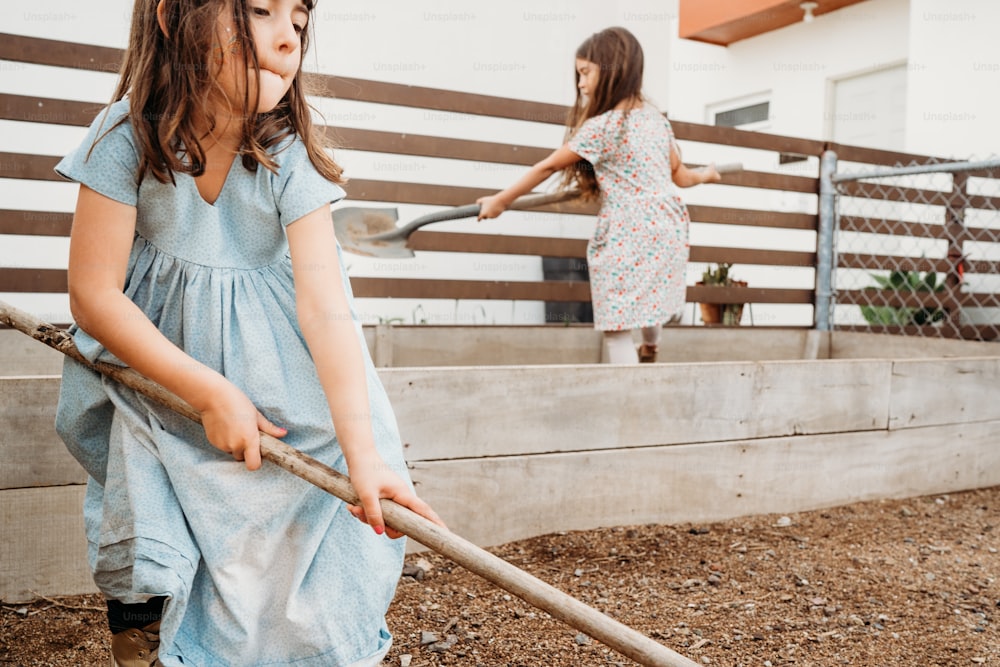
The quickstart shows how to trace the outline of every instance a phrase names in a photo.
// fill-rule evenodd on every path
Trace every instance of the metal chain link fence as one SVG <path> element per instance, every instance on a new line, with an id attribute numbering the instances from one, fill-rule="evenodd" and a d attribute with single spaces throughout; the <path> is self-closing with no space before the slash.
<path id="1" fill-rule="evenodd" d="M 836 329 L 977 340 L 1000 340 L 1000 157 L 963 162 L 913 164 L 891 168 L 838 165 L 831 178 L 835 191 L 830 325 Z"/>

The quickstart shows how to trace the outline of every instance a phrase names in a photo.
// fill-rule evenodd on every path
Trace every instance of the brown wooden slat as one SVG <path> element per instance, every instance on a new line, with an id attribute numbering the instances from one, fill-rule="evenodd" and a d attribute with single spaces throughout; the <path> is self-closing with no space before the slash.
<path id="1" fill-rule="evenodd" d="M 893 220 L 870 219 L 854 216 L 844 216 L 839 219 L 841 231 L 899 236 L 907 237 L 949 240 L 958 242 L 995 243 L 1000 243 L 1000 229 L 993 229 L 962 226 L 953 236 L 943 225 Z"/>
<path id="2" fill-rule="evenodd" d="M 933 293 L 883 290 L 876 287 L 857 290 L 837 290 L 837 305 L 868 305 L 902 307 L 920 307 L 993 308 L 1000 307 L 1000 295 L 989 292 L 968 292 L 949 290 Z M 877 302 L 874 297 L 878 297 Z"/>
<path id="3" fill-rule="evenodd" d="M 385 278 L 352 278 L 351 283 L 356 297 L 382 298 L 386 297 L 403 298 L 484 299 L 560 301 L 586 301 L 590 299 L 589 283 L 585 281 L 554 281 L 538 282 L 494 281 L 430 280 Z M 687 301 L 710 303 L 795 303 L 812 304 L 814 294 L 812 290 L 798 289 L 788 289 L 688 286 L 687 291 Z"/>
<path id="4" fill-rule="evenodd" d="M 993 211 L 1000 210 L 1000 197 L 970 194 L 965 196 L 963 204 L 965 208 L 986 210 Z"/>
<path id="5" fill-rule="evenodd" d="M 441 89 L 314 73 L 307 73 L 307 85 L 318 95 L 365 102 L 378 103 L 447 112 L 486 116 L 559 125 L 564 125 L 567 116 L 568 106 Z"/>
<path id="6" fill-rule="evenodd" d="M 905 327 L 872 325 L 837 325 L 833 327 L 837 331 L 843 331 L 869 333 L 874 332 L 889 335 L 906 335 L 916 337 L 988 341 L 994 341 L 1000 339 L 1000 328 L 996 325 L 964 325 L 957 327 L 953 325 L 937 326 L 909 326 Z"/>
<path id="7" fill-rule="evenodd" d="M 8 268 L 0 267 L 0 292 L 27 293 L 67 293 L 67 271 L 60 269 Z"/>
<path id="8" fill-rule="evenodd" d="M 350 280 L 355 297 L 433 298 L 440 299 L 487 299 L 555 301 L 590 301 L 589 283 L 585 281 L 548 281 L 544 282 L 528 281 L 483 281 L 355 277 Z"/>
<path id="9" fill-rule="evenodd" d="M 0 234 L 11 234 L 37 236 L 69 236 L 73 217 L 73 213 L 0 209 Z"/>
<path id="10" fill-rule="evenodd" d="M 990 243 L 1000 243 L 1000 229 L 995 229 L 971 227 L 965 227 L 964 234 L 964 238 L 967 242 Z"/>
<path id="11" fill-rule="evenodd" d="M 678 139 L 699 142 L 720 144 L 738 147 L 788 153 L 793 153 L 818 157 L 823 152 L 825 144 L 821 141 L 756 132 L 725 127 L 698 124 L 671 120 L 671 125 Z"/>
<path id="12" fill-rule="evenodd" d="M 722 175 L 722 184 L 776 190 L 805 193 L 818 194 L 819 182 L 817 178 L 807 177 L 788 174 L 779 174 L 767 172 L 751 171 L 740 171 Z"/>
<path id="13" fill-rule="evenodd" d="M 818 227 L 818 215 L 814 214 L 782 212 L 697 205 L 689 205 L 688 210 L 693 222 L 706 223 L 807 230 L 815 231 Z"/>
<path id="14" fill-rule="evenodd" d="M 408 247 L 416 251 L 459 252 L 540 256 L 545 257 L 586 258 L 587 240 L 542 237 L 425 231 L 421 230 L 410 235 Z M 692 246 L 690 261 L 715 263 L 722 262 L 761 265 L 811 267 L 815 265 L 816 254 L 812 252 L 803 252 L 699 246 Z"/>
<path id="15" fill-rule="evenodd" d="M 122 49 L 46 39 L 21 35 L 0 33 L 0 59 L 35 64 L 97 71 L 118 72 L 124 53 Z"/>
<path id="16" fill-rule="evenodd" d="M 64 180 L 52 170 L 61 158 L 54 156 L 0 152 L 0 177 L 7 178 L 49 181 L 61 181 Z"/>
<path id="17" fill-rule="evenodd" d="M 937 292 L 894 290 L 889 290 L 873 287 L 859 290 L 838 290 L 836 300 L 838 305 L 851 305 L 902 308 L 941 308 L 953 310 L 971 306 L 965 297 L 969 295 L 949 290 Z"/>
<path id="18" fill-rule="evenodd" d="M 870 219 L 858 216 L 840 216 L 839 221 L 839 227 L 842 231 L 915 237 L 919 238 L 946 239 L 950 238 L 949 234 L 944 225 L 913 222 L 898 220 Z"/>
<path id="19" fill-rule="evenodd" d="M 804 252 L 705 246 L 691 246 L 690 251 L 690 261 L 713 263 L 726 262 L 742 265 L 757 265 L 776 266 L 815 267 L 817 256 L 815 252 Z"/>
<path id="20" fill-rule="evenodd" d="M 1000 307 L 1000 294 L 989 292 L 964 292 L 961 294 L 962 306 L 969 308 L 993 308 Z M 1000 327 L 1000 323 L 994 326 Z"/>
<path id="21" fill-rule="evenodd" d="M 831 142 L 827 144 L 827 149 L 836 152 L 839 161 L 855 162 L 886 166 L 909 166 L 915 164 L 931 164 L 952 161 L 946 158 L 935 157 L 842 144 Z"/>
<path id="22" fill-rule="evenodd" d="M 966 275 L 975 274 L 996 275 L 1000 275 L 1000 261 L 978 260 L 974 260 L 966 259 L 964 262 Z"/>
<path id="23" fill-rule="evenodd" d="M 580 258 L 586 257 L 587 240 L 526 236 L 424 231 L 420 230 L 411 234 L 407 246 L 416 251 L 459 252 L 542 256 L 547 257 Z"/>
<path id="24" fill-rule="evenodd" d="M 888 272 L 894 270 L 948 273 L 954 266 L 954 262 L 946 258 L 935 259 L 888 255 L 880 255 L 860 253 L 839 253 L 837 257 L 837 267 L 847 269 L 862 269 Z"/>
<path id="25" fill-rule="evenodd" d="M 88 126 L 105 106 L 104 104 L 49 98 L 33 97 L 9 94 L 0 94 L 0 120 L 6 120 L 76 126 Z"/>
<path id="26" fill-rule="evenodd" d="M 814 291 L 807 289 L 789 289 L 767 288 L 703 286 L 696 285 L 687 287 L 686 298 L 687 302 L 712 303 L 753 303 L 812 304 L 814 300 Z"/>
<path id="27" fill-rule="evenodd" d="M 518 165 L 532 165 L 549 155 L 553 149 L 517 145 L 429 136 L 347 128 L 327 128 L 329 135 L 338 147 L 354 150 L 416 156 L 446 158 Z"/>
<path id="28" fill-rule="evenodd" d="M 838 188 L 841 194 L 845 196 L 885 201 L 896 201 L 930 205 L 947 206 L 952 200 L 952 193 L 926 189 L 882 185 L 866 182 L 850 181 L 838 184 Z"/>

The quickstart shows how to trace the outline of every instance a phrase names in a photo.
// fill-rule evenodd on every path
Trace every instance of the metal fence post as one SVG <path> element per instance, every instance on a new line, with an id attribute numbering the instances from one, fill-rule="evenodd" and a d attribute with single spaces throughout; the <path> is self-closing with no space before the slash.
<path id="1" fill-rule="evenodd" d="M 833 151 L 827 150 L 822 153 L 820 163 L 817 254 L 815 300 L 815 328 L 820 331 L 828 331 L 832 329 L 833 291 L 834 243 L 834 232 L 836 228 L 836 191 L 833 177 L 837 168 L 837 154 Z"/>

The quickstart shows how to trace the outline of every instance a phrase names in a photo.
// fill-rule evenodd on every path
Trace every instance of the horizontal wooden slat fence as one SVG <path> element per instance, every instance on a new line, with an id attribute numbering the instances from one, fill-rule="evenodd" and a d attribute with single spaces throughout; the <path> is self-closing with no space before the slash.
<path id="1" fill-rule="evenodd" d="M 319 97 L 552 125 L 562 125 L 567 109 L 561 105 L 314 73 L 309 78 Z M 528 166 L 548 154 L 552 146 L 534 146 L 327 125 L 326 130 L 341 148 L 362 152 L 502 165 Z M 433 299 L 492 299 L 538 301 L 588 301 L 590 285 L 584 280 L 531 281 L 357 277 L 351 281 L 358 297 Z M 841 162 L 856 165 L 891 165 L 933 162 L 940 158 L 675 121 L 671 122 L 679 140 L 781 154 L 819 157 L 824 151 L 833 150 Z M 587 242 L 580 239 L 420 230 L 410 237 L 410 246 L 417 251 L 496 254 L 585 259 Z M 19 63 L 115 73 L 123 53 L 119 49 L 0 33 L 0 59 Z M 448 207 L 466 204 L 496 190 L 458 185 L 359 178 L 348 182 L 349 200 Z M 79 127 L 87 126 L 104 105 L 94 102 L 0 93 L 0 120 Z M 688 207 L 693 223 L 758 229 L 818 231 L 817 213 L 692 204 Z M 885 189 L 867 182 L 842 183 L 841 195 L 942 206 L 953 220 L 961 220 L 961 207 L 997 210 L 1000 197 L 971 193 L 962 188 L 951 192 L 915 187 Z M 954 245 L 1000 242 L 1000 229 L 963 227 L 958 241 L 949 225 L 926 225 L 903 219 L 872 220 L 859 215 L 842 215 L 839 230 L 943 240 Z M 811 268 L 817 265 L 817 251 L 693 245 L 690 261 L 701 263 L 730 262 L 741 266 Z M 814 305 L 814 289 L 777 286 L 716 289 L 689 285 L 688 302 Z M 27 210 L 3 207 L 0 201 L 0 235 L 63 237 L 68 236 L 72 215 L 64 211 Z M 724 176 L 723 184 L 763 192 L 782 192 L 808 195 L 818 193 L 818 176 L 749 170 Z M 56 268 L 0 267 L 0 293 L 65 293 L 66 271 Z M 838 268 L 877 271 L 890 266 L 948 274 L 955 271 L 955 262 L 946 258 L 902 258 L 875 252 L 838 254 Z M 53 183 L 60 179 L 52 170 L 60 156 L 0 151 L 0 178 Z M 951 287 L 947 303 L 955 308 L 990 305 L 988 295 L 970 294 Z M 1000 272 L 1000 262 L 989 259 L 970 259 L 964 270 L 992 275 Z M 835 295 L 839 304 L 863 303 L 865 295 L 858 290 L 844 290 Z M 982 337 L 983 331 L 955 325 L 951 334 Z M 597 205 L 570 205 L 569 213 L 593 215 Z M 893 296 L 898 306 L 915 303 L 913 296 Z M 988 171 L 969 176 L 991 176 Z"/>
<path id="2" fill-rule="evenodd" d="M 557 125 L 565 121 L 565 106 L 320 74 L 310 76 L 312 87 L 338 99 Z M 588 301 L 589 283 L 577 280 L 528 281 L 355 278 L 351 281 L 358 297 Z M 548 154 L 552 148 L 340 127 L 325 128 L 344 149 L 397 155 L 528 166 Z M 420 231 L 411 236 L 412 248 L 422 251 L 507 254 L 584 259 L 587 242 L 578 239 Z M 123 53 L 118 49 L 0 34 L 0 60 L 114 73 Z M 484 188 L 352 178 L 347 187 L 351 201 L 448 206 L 462 205 L 496 190 Z M 0 94 L 0 119 L 81 127 L 88 125 L 103 105 L 90 102 L 8 94 Z M 678 139 L 763 150 L 817 155 L 823 150 L 822 142 L 679 122 L 673 123 Z M 693 222 L 812 231 L 818 227 L 816 214 L 693 205 L 689 207 Z M 734 262 L 742 265 L 814 267 L 815 252 L 696 246 L 691 249 L 692 262 Z M 732 288 L 716 290 L 690 286 L 688 301 L 811 304 L 814 296 L 811 289 L 761 288 Z M 0 208 L 0 233 L 39 236 L 66 236 L 72 217 L 66 212 L 12 210 Z M 60 269 L 0 268 L 0 292 L 29 293 L 60 293 L 66 290 L 65 272 Z M 746 171 L 723 177 L 726 185 L 764 190 L 803 193 L 817 193 L 817 177 Z M 0 152 L 0 178 L 52 182 L 60 179 L 52 170 L 59 156 Z M 570 207 L 571 212 L 592 216 L 596 211 L 596 204 Z"/>

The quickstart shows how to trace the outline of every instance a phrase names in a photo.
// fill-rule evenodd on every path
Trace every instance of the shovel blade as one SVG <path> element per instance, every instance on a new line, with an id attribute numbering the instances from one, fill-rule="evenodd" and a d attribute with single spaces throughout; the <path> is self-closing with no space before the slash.
<path id="1" fill-rule="evenodd" d="M 406 247 L 404 238 L 398 241 L 371 241 L 370 237 L 395 230 L 398 217 L 397 208 L 344 207 L 333 211 L 332 216 L 335 233 L 342 248 L 346 251 L 363 256 L 393 258 L 405 258 L 414 256 L 413 252 Z"/>

